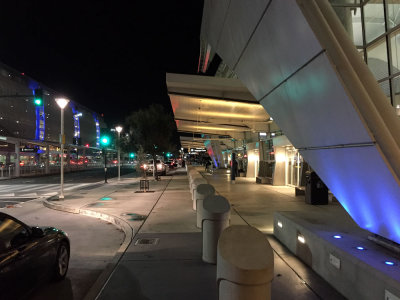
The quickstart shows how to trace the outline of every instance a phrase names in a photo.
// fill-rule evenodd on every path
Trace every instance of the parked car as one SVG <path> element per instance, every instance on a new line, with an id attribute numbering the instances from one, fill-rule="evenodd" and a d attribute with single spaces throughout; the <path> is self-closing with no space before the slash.
<path id="1" fill-rule="evenodd" d="M 25 297 L 37 286 L 47 280 L 52 279 L 57 281 L 64 279 L 67 273 L 68 269 L 70 254 L 70 242 L 66 233 L 53 227 L 32 227 L 7 214 L 0 212 L 0 299 L 12 299 Z"/>
<path id="2" fill-rule="evenodd" d="M 164 176 L 166 175 L 167 171 L 167 165 L 163 162 L 160 160 L 156 160 L 156 168 L 157 174 Z M 153 160 L 149 160 L 149 161 L 141 166 L 141 168 L 145 170 L 147 174 L 153 174 Z"/>
<path id="3" fill-rule="evenodd" d="M 176 160 L 174 159 L 172 159 L 168 161 L 167 164 L 168 165 L 170 169 L 176 168 L 178 165 Z"/>

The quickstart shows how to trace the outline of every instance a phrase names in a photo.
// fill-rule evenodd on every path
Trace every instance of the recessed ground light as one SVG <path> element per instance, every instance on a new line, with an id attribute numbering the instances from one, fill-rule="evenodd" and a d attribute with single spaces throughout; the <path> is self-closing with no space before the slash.
<path id="1" fill-rule="evenodd" d="M 101 200 L 105 201 L 110 200 L 112 200 L 112 198 L 108 197 L 104 197 L 99 200 Z"/>
<path id="2" fill-rule="evenodd" d="M 297 237 L 299 242 L 303 243 L 304 244 L 305 243 L 305 239 L 304 236 L 300 235 L 298 235 L 298 237 Z"/>
<path id="3" fill-rule="evenodd" d="M 277 225 L 278 227 L 282 228 L 283 226 L 281 222 L 279 221 L 278 220 Z"/>
<path id="4" fill-rule="evenodd" d="M 367 250 L 365 248 L 361 246 L 357 246 L 356 249 L 359 250 Z"/>
<path id="5" fill-rule="evenodd" d="M 385 261 L 385 264 L 390 266 L 394 266 L 396 264 L 394 262 L 390 261 Z"/>
<path id="6" fill-rule="evenodd" d="M 343 237 L 340 235 L 334 235 L 333 238 L 337 239 L 341 239 Z"/>

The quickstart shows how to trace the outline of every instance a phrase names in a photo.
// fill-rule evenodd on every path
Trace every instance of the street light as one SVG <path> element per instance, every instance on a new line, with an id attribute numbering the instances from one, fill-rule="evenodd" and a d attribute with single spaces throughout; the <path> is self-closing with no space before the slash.
<path id="1" fill-rule="evenodd" d="M 65 139 L 64 130 L 64 108 L 68 105 L 69 101 L 68 99 L 62 98 L 56 98 L 55 100 L 58 105 L 61 109 L 61 132 L 60 136 L 61 152 L 61 188 L 59 198 L 61 200 L 65 199 L 64 198 L 64 166 L 63 162 L 64 150 Z"/>
<path id="2" fill-rule="evenodd" d="M 104 159 L 104 167 L 105 183 L 107 183 L 107 157 L 106 150 L 108 145 L 109 147 L 110 143 L 110 137 L 106 135 L 105 135 L 100 138 L 100 143 L 102 147 L 103 151 Z"/>
<path id="3" fill-rule="evenodd" d="M 123 128 L 120 126 L 118 126 L 115 128 L 118 134 L 118 159 L 117 157 L 118 161 L 118 181 L 120 181 L 120 134 Z"/>

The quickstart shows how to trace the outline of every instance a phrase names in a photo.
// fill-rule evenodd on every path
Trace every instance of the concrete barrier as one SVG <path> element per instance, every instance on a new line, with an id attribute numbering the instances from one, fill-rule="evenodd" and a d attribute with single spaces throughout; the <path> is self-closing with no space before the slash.
<path id="1" fill-rule="evenodd" d="M 196 193 L 194 193 L 198 185 L 203 184 L 207 184 L 207 181 L 201 176 L 202 177 L 197 177 L 193 179 L 191 186 L 191 193 L 192 201 L 194 201 L 194 194 Z"/>
<path id="2" fill-rule="evenodd" d="M 202 201 L 208 196 L 213 195 L 215 194 L 215 190 L 213 186 L 209 184 L 201 184 L 197 186 L 198 187 L 194 190 L 193 205 L 193 210 L 196 210 L 197 205 L 201 205 L 202 207 Z M 200 220 L 201 222 L 201 217 Z"/>
<path id="3" fill-rule="evenodd" d="M 227 199 L 221 196 L 217 196 L 209 196 L 204 199 L 202 212 L 203 216 L 201 225 L 202 227 L 203 240 L 202 253 L 202 258 L 204 262 L 215 264 L 217 261 L 217 248 L 218 240 L 223 230 L 229 226 L 230 209 L 230 205 Z"/>
<path id="4" fill-rule="evenodd" d="M 220 300 L 260 300 L 271 299 L 271 282 L 273 278 L 273 274 L 274 262 L 272 249 L 266 237 L 259 231 L 253 227 L 245 225 L 235 225 L 229 227 L 223 231 L 218 241 L 217 256 L 217 281 Z"/>

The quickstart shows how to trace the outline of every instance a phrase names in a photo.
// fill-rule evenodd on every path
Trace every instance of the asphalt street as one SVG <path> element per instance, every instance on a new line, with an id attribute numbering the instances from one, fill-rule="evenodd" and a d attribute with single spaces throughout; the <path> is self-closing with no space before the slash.
<path id="1" fill-rule="evenodd" d="M 69 172 L 64 173 L 64 183 L 93 183 L 104 180 L 104 168 L 97 168 L 95 169 L 90 169 L 81 171 Z M 23 177 L 6 180 L 0 180 L 0 185 L 19 184 L 60 184 L 60 174 L 52 175 L 47 175 L 36 177 Z M 132 176 L 136 177 L 136 173 L 134 167 L 121 167 L 121 175 L 124 175 L 132 173 Z M 107 177 L 109 178 L 118 177 L 118 167 L 111 167 L 107 169 Z"/>
<path id="2" fill-rule="evenodd" d="M 6 180 L 0 180 L 0 209 L 5 207 L 14 206 L 20 206 L 23 202 L 27 202 L 40 197 L 50 197 L 58 194 L 60 189 L 60 174 L 46 176 L 23 178 L 18 178 Z M 64 183 L 64 192 L 68 192 L 74 190 L 89 190 L 104 184 L 104 169 L 100 168 L 68 173 L 65 174 Z M 134 178 L 138 176 L 133 167 L 123 167 L 121 170 L 121 176 L 125 176 L 128 178 Z M 108 168 L 107 177 L 109 179 L 117 177 L 118 173 L 117 167 L 111 167 L 113 168 Z"/>
<path id="3" fill-rule="evenodd" d="M 33 300 L 74 299 L 82 299 L 85 295 L 109 262 L 114 256 L 124 239 L 124 233 L 111 224 L 95 218 L 48 209 L 43 206 L 42 201 L 36 200 L 24 204 L 20 207 L 5 208 L 1 211 L 16 217 L 29 225 L 48 226 L 53 226 L 67 232 L 71 242 L 71 255 L 69 268 L 67 278 L 61 282 L 45 282 L 32 293 L 28 298 Z"/>

